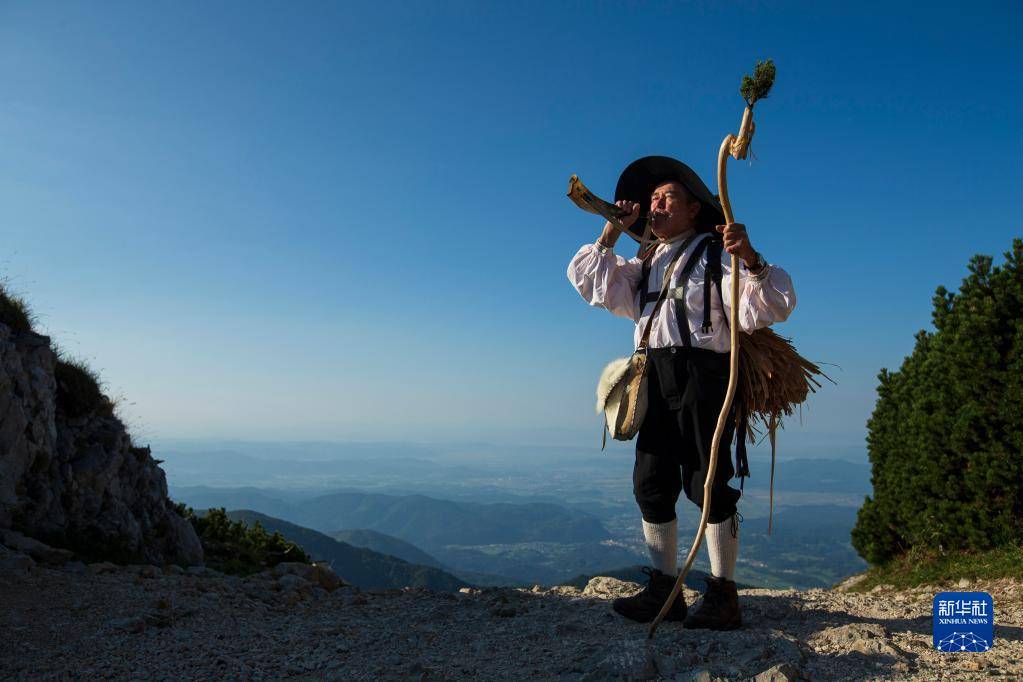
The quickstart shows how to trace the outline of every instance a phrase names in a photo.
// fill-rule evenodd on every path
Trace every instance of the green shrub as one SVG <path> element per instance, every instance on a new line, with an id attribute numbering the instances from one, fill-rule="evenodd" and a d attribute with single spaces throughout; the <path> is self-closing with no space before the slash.
<path id="1" fill-rule="evenodd" d="M 113 416 L 114 403 L 102 392 L 98 375 L 82 361 L 58 356 L 55 366 L 55 376 L 57 384 L 57 402 L 60 409 L 69 417 L 79 417 L 94 413 L 104 416 Z"/>
<path id="2" fill-rule="evenodd" d="M 202 544 L 207 566 L 226 573 L 238 575 L 249 575 L 274 566 L 283 561 L 311 563 L 310 558 L 301 547 L 289 541 L 278 532 L 268 533 L 258 521 L 249 526 L 230 519 L 223 508 L 209 510 L 203 515 L 198 515 L 191 508 L 179 503 L 175 507 L 176 511 L 191 522 Z"/>
<path id="3" fill-rule="evenodd" d="M 4 324 L 11 328 L 13 332 L 18 333 L 28 332 L 32 330 L 33 316 L 25 301 L 19 297 L 9 294 L 1 284 L 0 287 L 0 323 Z"/>
<path id="4" fill-rule="evenodd" d="M 1011 547 L 1023 541 L 1023 413 L 1023 240 L 1015 239 L 1002 267 L 993 267 L 990 256 L 974 256 L 958 294 L 939 287 L 933 300 L 934 332 L 919 331 L 914 350 L 897 372 L 880 371 L 877 403 L 868 423 L 867 448 L 872 466 L 873 497 L 867 497 L 852 532 L 852 545 L 869 563 L 879 565 L 912 551 L 945 553 Z"/>

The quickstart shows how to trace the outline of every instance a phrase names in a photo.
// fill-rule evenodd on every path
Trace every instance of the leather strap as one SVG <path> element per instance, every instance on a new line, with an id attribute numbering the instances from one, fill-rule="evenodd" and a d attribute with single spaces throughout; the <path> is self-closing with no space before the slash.
<path id="1" fill-rule="evenodd" d="M 634 424 L 639 398 L 638 399 L 639 389 L 646 372 L 646 364 L 647 358 L 645 354 L 634 355 L 630 360 L 634 365 L 633 375 L 627 390 L 629 395 L 633 396 L 633 399 L 629 401 L 625 417 L 624 423 L 631 428 Z"/>
<path id="2" fill-rule="evenodd" d="M 643 258 L 641 276 L 637 290 L 639 298 L 640 316 L 648 303 L 652 300 L 655 300 L 655 295 L 647 292 L 647 287 L 649 280 L 649 276 L 652 268 L 651 264 L 653 249 Z"/>
<path id="3" fill-rule="evenodd" d="M 687 348 L 691 347 L 690 331 L 689 327 L 684 295 L 684 293 L 680 301 L 676 301 L 675 309 L 677 326 L 684 346 Z M 681 288 L 684 292 L 686 285 L 689 275 L 699 261 L 712 238 L 707 238 L 699 243 L 683 267 L 679 280 L 681 283 Z"/>
<path id="4" fill-rule="evenodd" d="M 723 251 L 723 241 L 714 237 L 709 245 L 707 253 L 707 266 L 704 284 L 704 317 L 701 330 L 704 334 L 712 331 L 711 318 L 711 294 L 712 284 L 717 284 L 719 297 L 721 293 L 722 268 L 721 259 Z M 726 318 L 722 299 L 722 315 Z"/>
<path id="5" fill-rule="evenodd" d="M 664 301 L 666 297 L 671 279 L 674 272 L 674 268 L 681 256 L 696 237 L 700 236 L 701 233 L 695 233 L 687 238 L 672 257 L 666 268 L 660 293 L 656 301 L 654 309 L 652 310 L 643 333 L 640 340 L 637 350 L 645 350 L 649 339 L 653 321 L 661 305 Z M 641 305 L 644 303 L 642 294 L 640 298 Z M 642 315 L 642 309 L 639 314 Z"/>

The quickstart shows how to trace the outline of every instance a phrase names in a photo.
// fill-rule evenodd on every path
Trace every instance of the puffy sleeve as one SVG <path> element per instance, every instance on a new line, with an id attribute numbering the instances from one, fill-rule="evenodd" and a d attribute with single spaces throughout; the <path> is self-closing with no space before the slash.
<path id="1" fill-rule="evenodd" d="M 796 296 L 790 276 L 786 271 L 776 265 L 768 264 L 764 272 L 758 277 L 751 275 L 741 263 L 739 270 L 740 284 L 739 318 L 742 331 L 750 332 L 786 320 L 796 306 Z M 722 252 L 722 290 L 725 313 L 730 318 L 731 256 L 726 252 Z"/>
<path id="2" fill-rule="evenodd" d="M 592 242 L 581 247 L 568 266 L 567 275 L 569 280 L 581 296 L 589 305 L 603 307 L 615 315 L 637 321 L 639 313 L 636 297 L 636 291 L 642 272 L 642 262 L 637 258 L 628 260 L 616 255 L 609 249 L 603 252 Z"/>

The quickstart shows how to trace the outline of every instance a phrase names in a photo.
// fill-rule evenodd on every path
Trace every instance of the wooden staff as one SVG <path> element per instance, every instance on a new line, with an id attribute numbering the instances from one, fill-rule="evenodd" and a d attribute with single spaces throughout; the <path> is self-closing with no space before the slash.
<path id="1" fill-rule="evenodd" d="M 731 338 L 729 382 L 712 441 L 709 464 L 704 486 L 701 520 L 685 564 L 676 581 L 674 587 L 648 631 L 648 639 L 652 638 L 659 624 L 667 614 L 681 590 L 704 536 L 710 513 L 712 487 L 716 470 L 719 448 L 738 382 L 739 358 L 739 258 L 733 253 L 731 257 L 730 298 L 731 303 L 730 320 L 730 332 Z M 745 159 L 755 128 L 752 117 L 752 109 L 755 102 L 765 97 L 773 84 L 775 73 L 773 61 L 769 59 L 763 62 L 757 61 L 753 77 L 744 76 L 740 91 L 747 103 L 738 135 L 728 134 L 723 141 L 719 150 L 717 169 L 719 196 L 726 223 L 733 223 L 734 219 L 727 191 L 726 164 L 729 155 L 736 159 Z"/>

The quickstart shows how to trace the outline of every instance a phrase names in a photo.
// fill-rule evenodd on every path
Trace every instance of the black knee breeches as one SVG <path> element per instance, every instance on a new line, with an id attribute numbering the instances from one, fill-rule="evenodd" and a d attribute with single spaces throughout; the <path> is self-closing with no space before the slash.
<path id="1" fill-rule="evenodd" d="M 675 505 L 682 489 L 690 500 L 702 508 L 706 475 L 709 465 L 711 443 L 719 412 L 727 389 L 729 366 L 729 354 L 696 348 L 673 347 L 649 350 L 648 389 L 648 410 L 637 437 L 634 473 L 634 493 L 644 519 L 651 523 L 665 523 L 675 518 Z M 741 492 L 727 484 L 734 474 L 729 446 L 734 432 L 734 421 L 729 419 L 720 444 L 712 494 L 709 523 L 725 521 L 734 513 Z"/>

